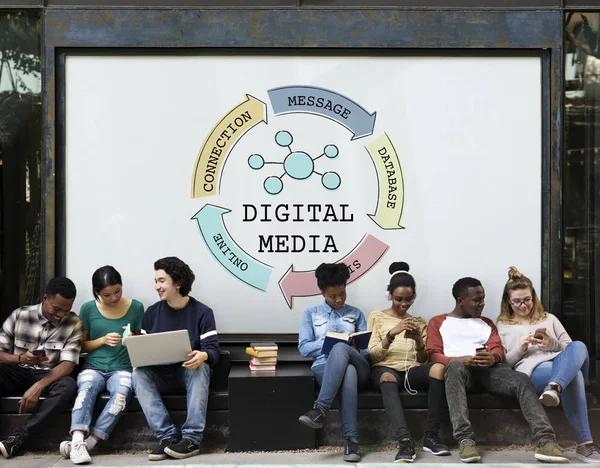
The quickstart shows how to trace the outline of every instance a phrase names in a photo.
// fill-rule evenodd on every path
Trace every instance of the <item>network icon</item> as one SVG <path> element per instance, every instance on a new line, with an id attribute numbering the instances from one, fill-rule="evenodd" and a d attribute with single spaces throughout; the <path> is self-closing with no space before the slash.
<path id="1" fill-rule="evenodd" d="M 321 176 L 321 182 L 324 187 L 329 190 L 336 190 L 341 184 L 341 177 L 335 172 L 329 171 L 322 174 L 314 170 L 314 162 L 323 156 L 333 159 L 339 156 L 339 150 L 335 145 L 329 144 L 325 146 L 322 154 L 314 159 L 308 154 L 302 151 L 293 151 L 291 147 L 293 140 L 293 136 L 287 131 L 283 130 L 277 132 L 275 136 L 275 142 L 280 146 L 288 149 L 289 152 L 283 162 L 266 162 L 262 156 L 258 154 L 252 154 L 248 159 L 248 164 L 252 169 L 257 170 L 263 168 L 265 164 L 283 164 L 284 173 L 280 176 L 270 176 L 266 178 L 263 184 L 265 191 L 272 195 L 278 195 L 283 189 L 283 183 L 282 178 L 286 175 L 296 180 L 307 180 L 313 173 Z"/>

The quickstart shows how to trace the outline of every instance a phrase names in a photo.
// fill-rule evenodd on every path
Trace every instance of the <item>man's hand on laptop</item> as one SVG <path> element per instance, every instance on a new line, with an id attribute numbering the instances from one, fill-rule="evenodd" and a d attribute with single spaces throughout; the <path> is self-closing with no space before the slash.
<path id="1" fill-rule="evenodd" d="M 189 369 L 193 370 L 197 368 L 208 359 L 208 354 L 205 352 L 196 350 L 192 350 L 188 355 L 192 358 L 190 360 L 183 362 L 182 366 Z"/>

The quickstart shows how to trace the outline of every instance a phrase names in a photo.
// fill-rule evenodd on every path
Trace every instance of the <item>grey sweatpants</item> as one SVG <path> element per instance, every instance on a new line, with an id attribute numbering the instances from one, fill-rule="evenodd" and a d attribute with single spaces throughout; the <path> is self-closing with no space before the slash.
<path id="1" fill-rule="evenodd" d="M 507 365 L 501 363 L 489 368 L 482 368 L 470 367 L 458 361 L 452 361 L 447 365 L 445 370 L 446 396 L 455 439 L 459 442 L 465 439 L 474 439 L 475 437 L 469 417 L 469 412 L 467 404 L 467 391 L 472 389 L 476 386 L 496 396 L 517 398 L 524 416 L 531 428 L 534 442 L 538 446 L 548 442 L 556 442 L 556 436 L 543 407 L 528 376 L 523 373 L 515 371 Z"/>

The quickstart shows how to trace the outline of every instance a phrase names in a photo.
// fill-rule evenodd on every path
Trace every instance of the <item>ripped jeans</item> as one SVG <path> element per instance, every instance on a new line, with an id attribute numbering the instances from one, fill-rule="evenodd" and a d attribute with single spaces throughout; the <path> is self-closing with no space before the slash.
<path id="1" fill-rule="evenodd" d="M 77 380 L 78 393 L 72 411 L 71 434 L 75 431 L 82 431 L 86 434 L 90 434 L 101 440 L 106 440 L 116 425 L 133 394 L 131 372 L 127 371 L 103 371 L 91 368 L 87 368 L 80 373 Z M 98 395 L 106 390 L 110 393 L 110 398 L 94 425 L 90 429 L 94 409 Z"/>

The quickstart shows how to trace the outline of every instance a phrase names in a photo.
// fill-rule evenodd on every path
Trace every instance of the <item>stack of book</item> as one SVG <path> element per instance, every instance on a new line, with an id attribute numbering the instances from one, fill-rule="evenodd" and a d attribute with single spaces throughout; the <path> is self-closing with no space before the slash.
<path id="1" fill-rule="evenodd" d="M 275 371 L 277 362 L 278 347 L 276 343 L 272 342 L 258 342 L 256 343 L 250 343 L 250 347 L 246 347 L 246 353 L 252 357 L 249 364 L 250 371 Z"/>

